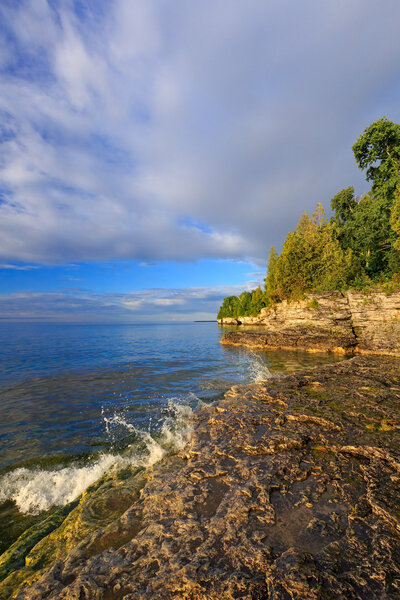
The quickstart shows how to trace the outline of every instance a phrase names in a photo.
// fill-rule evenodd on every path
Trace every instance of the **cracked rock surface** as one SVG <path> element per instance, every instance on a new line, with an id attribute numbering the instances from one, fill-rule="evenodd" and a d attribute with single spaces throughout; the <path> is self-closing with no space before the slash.
<path id="1" fill-rule="evenodd" d="M 223 337 L 220 343 L 227 345 L 255 347 L 259 348 L 302 349 L 310 351 L 324 351 L 349 354 L 383 354 L 400 356 L 400 292 L 389 293 L 377 292 L 364 293 L 348 291 L 344 293 L 340 292 L 319 292 L 309 293 L 306 299 L 297 301 L 284 301 L 268 308 L 263 308 L 257 316 L 252 317 L 224 318 L 218 322 L 223 325 L 239 325 L 242 331 L 227 332 Z M 258 331 L 243 331 L 243 327 L 258 328 Z"/>
<path id="2" fill-rule="evenodd" d="M 16 594 L 18 600 L 68 599 L 73 600 L 219 599 L 288 600 L 392 600 L 400 597 L 400 451 L 399 444 L 400 360 L 392 357 L 357 357 L 350 360 L 253 385 L 233 387 L 219 404 L 202 408 L 195 416 L 193 439 L 185 450 L 155 466 L 139 497 L 118 519 L 90 535 L 43 570 Z"/>

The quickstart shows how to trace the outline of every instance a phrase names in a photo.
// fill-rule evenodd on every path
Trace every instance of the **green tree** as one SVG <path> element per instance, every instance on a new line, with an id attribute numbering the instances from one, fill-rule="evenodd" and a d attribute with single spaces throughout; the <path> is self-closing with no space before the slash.
<path id="1" fill-rule="evenodd" d="M 218 312 L 217 319 L 220 319 L 228 317 L 236 317 L 238 300 L 237 296 L 231 296 L 224 298 L 223 302 Z"/>
<path id="2" fill-rule="evenodd" d="M 392 122 L 386 118 L 382 118 L 368 126 L 353 146 L 353 152 L 357 163 L 360 169 L 366 170 L 366 179 L 372 182 L 372 186 L 371 190 L 374 197 L 379 196 L 386 198 L 389 203 L 393 197 L 396 188 L 400 181 L 400 125 Z"/>
<path id="3" fill-rule="evenodd" d="M 278 254 L 274 246 L 271 247 L 268 259 L 267 274 L 265 280 L 265 289 L 266 297 L 269 302 L 276 302 L 279 298 L 277 296 L 278 282 L 276 278 L 276 271 L 278 259 Z"/>
<path id="4" fill-rule="evenodd" d="M 268 303 L 267 301 L 266 294 L 262 291 L 260 285 L 251 293 L 251 301 L 249 314 L 252 316 L 256 316 L 260 312 L 262 308 L 266 307 Z"/>
<path id="5" fill-rule="evenodd" d="M 394 196 L 394 200 L 391 213 L 390 223 L 393 230 L 396 235 L 396 237 L 393 243 L 393 247 L 400 252 L 400 183 L 396 189 Z"/>
<path id="6" fill-rule="evenodd" d="M 357 209 L 357 201 L 354 194 L 354 187 L 350 186 L 336 194 L 330 203 L 331 207 L 334 212 L 334 216 L 331 220 L 331 223 L 335 226 L 336 235 L 340 244 L 343 249 L 351 248 L 354 250 L 353 244 L 354 236 L 354 229 L 355 225 L 354 221 L 355 213 Z"/>
<path id="7" fill-rule="evenodd" d="M 353 276 L 354 266 L 353 255 L 351 249 L 344 251 L 340 246 L 336 237 L 333 225 L 326 222 L 322 205 L 319 204 L 311 219 L 306 212 L 301 217 L 295 230 L 289 233 L 284 243 L 280 256 L 272 261 L 273 267 L 273 273 L 267 275 L 267 294 L 269 298 L 277 300 L 287 299 L 302 295 L 307 291 L 322 291 L 338 289 L 345 287 L 349 278 Z"/>
<path id="8" fill-rule="evenodd" d="M 390 227 L 390 210 L 386 198 L 382 196 L 374 197 L 370 195 L 365 195 L 357 202 L 354 196 L 354 188 L 350 187 L 338 193 L 331 201 L 331 206 L 334 211 L 334 216 L 331 221 L 341 247 L 344 251 L 351 249 L 360 269 L 364 270 L 367 275 L 375 278 L 390 270 L 389 261 L 394 235 Z"/>

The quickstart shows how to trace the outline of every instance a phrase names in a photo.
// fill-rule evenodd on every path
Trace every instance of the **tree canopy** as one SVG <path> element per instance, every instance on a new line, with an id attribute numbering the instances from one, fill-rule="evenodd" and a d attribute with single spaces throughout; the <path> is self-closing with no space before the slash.
<path id="1" fill-rule="evenodd" d="M 366 180 L 372 182 L 371 192 L 375 195 L 380 195 L 390 201 L 400 180 L 400 125 L 392 122 L 385 118 L 381 118 L 367 127 L 363 133 L 354 144 L 352 149 L 357 163 L 360 169 L 366 170 Z"/>
<path id="2" fill-rule="evenodd" d="M 303 213 L 294 231 L 289 232 L 285 240 L 280 255 L 273 246 L 270 251 L 264 293 L 261 289 L 225 299 L 218 315 L 234 317 L 257 314 L 262 306 L 304 295 L 308 291 L 342 290 L 351 286 L 361 289 L 367 286 L 400 281 L 400 125 L 392 122 L 386 118 L 381 118 L 367 127 L 353 146 L 354 157 L 360 169 L 365 171 L 367 181 L 371 182 L 371 191 L 360 198 L 356 197 L 354 187 L 350 186 L 337 193 L 330 203 L 334 215 L 327 222 L 321 203 L 311 217 L 307 213 Z"/>

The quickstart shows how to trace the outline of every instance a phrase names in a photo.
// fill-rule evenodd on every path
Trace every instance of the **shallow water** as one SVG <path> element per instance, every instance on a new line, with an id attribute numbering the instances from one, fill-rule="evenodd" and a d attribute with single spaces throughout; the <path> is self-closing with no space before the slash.
<path id="1" fill-rule="evenodd" d="M 341 357 L 294 352 L 257 352 L 221 346 L 219 340 L 224 330 L 215 323 L 197 323 L 114 325 L 19 323 L 0 323 L 0 536 L 3 549 L 29 525 L 52 508 L 66 504 L 79 497 L 86 487 L 108 471 L 129 465 L 134 467 L 152 464 L 167 452 L 182 447 L 189 433 L 190 412 L 200 404 L 217 400 L 234 384 L 262 380 L 274 373 L 283 373 L 341 359 Z"/>

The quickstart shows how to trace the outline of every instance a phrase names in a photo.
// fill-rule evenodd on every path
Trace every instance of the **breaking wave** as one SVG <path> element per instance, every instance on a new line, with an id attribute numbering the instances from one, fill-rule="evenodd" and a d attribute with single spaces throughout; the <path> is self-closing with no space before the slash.
<path id="1" fill-rule="evenodd" d="M 149 467 L 162 459 L 165 454 L 182 449 L 188 441 L 191 431 L 190 418 L 193 411 L 189 405 L 179 404 L 170 399 L 158 429 L 153 435 L 148 431 L 141 431 L 120 415 L 114 415 L 110 417 L 103 416 L 106 431 L 111 440 L 115 435 L 116 428 L 123 429 L 135 438 L 121 454 L 103 453 L 83 466 L 68 466 L 51 470 L 18 468 L 4 475 L 0 480 L 0 503 L 10 500 L 14 501 L 20 512 L 27 514 L 37 514 L 56 506 L 62 506 L 77 499 L 86 489 L 108 471 L 122 469 L 128 467 Z"/>

